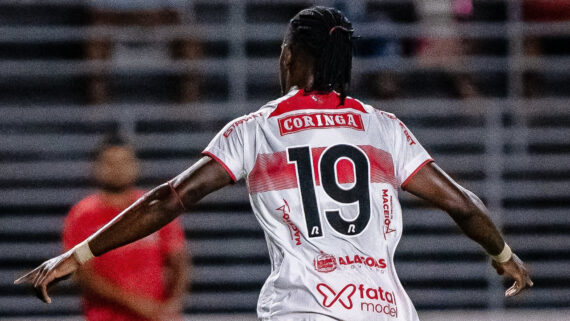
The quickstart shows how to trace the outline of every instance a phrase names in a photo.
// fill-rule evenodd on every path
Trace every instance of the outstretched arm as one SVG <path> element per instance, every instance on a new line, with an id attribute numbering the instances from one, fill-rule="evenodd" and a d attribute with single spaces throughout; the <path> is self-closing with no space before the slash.
<path id="1" fill-rule="evenodd" d="M 209 157 L 204 157 L 191 167 L 170 181 L 155 188 L 143 196 L 110 222 L 96 232 L 87 239 L 87 244 L 93 255 L 98 256 L 119 247 L 136 241 L 158 230 L 170 222 L 182 213 L 184 209 L 195 203 L 208 194 L 231 183 L 232 179 L 223 167 Z M 80 266 L 73 249 L 55 258 L 50 259 L 32 271 L 15 281 L 16 284 L 23 283 L 30 283 L 34 286 L 37 296 L 45 302 L 50 304 L 51 300 L 47 294 L 47 288 L 53 281 L 57 281 L 73 273 Z"/>
<path id="2" fill-rule="evenodd" d="M 448 213 L 466 235 L 478 243 L 492 256 L 496 256 L 502 253 L 506 245 L 501 235 L 489 217 L 487 209 L 483 203 L 475 194 L 459 185 L 433 162 L 421 168 L 410 180 L 404 188 L 407 191 L 430 202 Z M 507 261 L 502 263 L 493 260 L 493 265 L 499 274 L 506 273 L 515 280 L 514 285 L 505 292 L 506 296 L 516 295 L 522 290 L 533 285 L 528 272 L 521 260 L 513 253 L 511 258 Z"/>

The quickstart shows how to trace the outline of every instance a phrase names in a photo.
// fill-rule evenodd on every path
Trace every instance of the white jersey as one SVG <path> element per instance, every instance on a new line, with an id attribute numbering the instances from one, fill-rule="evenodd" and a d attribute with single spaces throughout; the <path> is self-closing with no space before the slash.
<path id="1" fill-rule="evenodd" d="M 219 161 L 235 181 L 245 178 L 253 211 L 265 234 L 271 261 L 271 273 L 261 291 L 257 308 L 258 318 L 265 320 L 418 320 L 417 313 L 398 279 L 393 262 L 394 252 L 402 233 L 402 213 L 398 198 L 398 188 L 406 183 L 431 158 L 404 124 L 393 115 L 375 109 L 349 97 L 340 106 L 338 93 L 308 93 L 294 88 L 285 96 L 269 103 L 256 112 L 239 118 L 231 122 L 213 139 L 203 153 Z"/>

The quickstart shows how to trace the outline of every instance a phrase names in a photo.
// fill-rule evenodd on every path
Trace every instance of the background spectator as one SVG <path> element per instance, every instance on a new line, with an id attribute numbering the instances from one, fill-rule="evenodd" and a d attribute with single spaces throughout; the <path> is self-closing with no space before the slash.
<path id="1" fill-rule="evenodd" d="M 157 232 L 128 246 L 116 250 L 95 259 L 83 266 L 76 275 L 83 294 L 83 309 L 86 319 L 90 321 L 101 320 L 178 320 L 182 311 L 187 279 L 187 257 L 182 229 L 179 222 L 176 220 Z M 65 221 L 63 236 L 64 246 L 66 250 L 71 248 L 111 220 L 129 205 L 142 195 L 143 191 L 136 189 L 134 185 L 138 175 L 139 166 L 133 150 L 119 137 L 115 135 L 106 138 L 98 152 L 94 168 L 94 172 L 100 191 L 83 199 L 72 208 Z"/>

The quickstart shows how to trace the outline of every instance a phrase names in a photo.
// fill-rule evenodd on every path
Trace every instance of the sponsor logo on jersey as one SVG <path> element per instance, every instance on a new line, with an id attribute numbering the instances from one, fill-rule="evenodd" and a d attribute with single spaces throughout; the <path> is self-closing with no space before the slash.
<path id="1" fill-rule="evenodd" d="M 380 111 L 380 113 L 390 119 L 394 120 L 398 119 L 397 118 L 394 114 L 382 111 Z"/>
<path id="2" fill-rule="evenodd" d="M 364 131 L 363 121 L 360 114 L 348 112 L 346 113 L 324 113 L 320 112 L 318 113 L 313 113 L 292 115 L 281 118 L 278 119 L 279 128 L 281 136 L 305 130 L 316 129 L 339 128 L 348 128 L 356 130 Z"/>
<path id="3" fill-rule="evenodd" d="M 282 206 L 277 208 L 278 209 L 275 210 L 280 211 L 282 219 L 288 227 L 290 234 L 291 240 L 294 241 L 297 246 L 302 244 L 301 241 L 301 236 L 299 228 L 290 220 L 290 208 L 287 201 L 283 199 L 284 203 Z"/>
<path id="4" fill-rule="evenodd" d="M 343 257 L 339 257 L 338 261 L 340 266 L 362 267 L 363 266 L 371 268 L 384 269 L 386 268 L 386 263 L 384 258 L 377 259 L 370 256 L 367 257 L 363 256 L 355 255 L 351 256 L 347 255 Z"/>
<path id="5" fill-rule="evenodd" d="M 397 231 L 390 225 L 392 224 L 393 216 L 393 209 L 392 196 L 388 194 L 388 189 L 383 189 L 382 192 L 382 207 L 384 219 L 384 227 L 383 232 L 385 240 L 387 236 L 387 234 Z"/>
<path id="6" fill-rule="evenodd" d="M 336 260 L 335 256 L 328 254 L 325 253 L 321 251 L 321 252 L 313 261 L 313 265 L 316 271 L 324 273 L 332 272 L 332 271 L 336 270 L 337 266 Z"/>
<path id="7" fill-rule="evenodd" d="M 406 137 L 406 139 L 410 146 L 416 144 L 416 143 L 410 134 L 409 131 L 405 125 L 400 121 L 399 124 L 402 129 L 404 134 Z"/>
<path id="8" fill-rule="evenodd" d="M 316 289 L 322 298 L 321 304 L 328 308 L 336 306 L 340 306 L 347 310 L 351 310 L 355 308 L 365 312 L 383 314 L 396 318 L 398 317 L 398 311 L 396 297 L 393 291 L 387 291 L 380 287 L 368 287 L 362 284 L 357 285 L 350 283 L 341 288 L 339 291 L 335 291 L 332 287 L 324 283 L 318 283 Z"/>
<path id="9" fill-rule="evenodd" d="M 229 137 L 236 127 L 245 122 L 255 118 L 261 116 L 261 113 L 259 112 L 254 114 L 248 115 L 236 121 L 228 127 L 228 128 L 223 134 L 223 135 L 225 138 Z"/>
<path id="10" fill-rule="evenodd" d="M 365 267 L 371 269 L 381 269 L 383 271 L 387 266 L 384 258 L 376 258 L 369 256 L 368 257 L 357 255 L 347 255 L 336 257 L 334 255 L 325 253 L 322 251 L 313 261 L 313 265 L 316 271 L 324 273 L 332 272 L 338 268 L 340 269 L 353 268 L 361 268 Z"/>
<path id="11" fill-rule="evenodd" d="M 348 309 L 352 309 L 353 307 L 352 297 L 356 291 L 356 286 L 353 284 L 348 284 L 337 293 L 331 287 L 324 283 L 319 283 L 316 288 L 323 298 L 322 305 L 326 307 L 331 307 L 337 302 L 345 308 Z"/>

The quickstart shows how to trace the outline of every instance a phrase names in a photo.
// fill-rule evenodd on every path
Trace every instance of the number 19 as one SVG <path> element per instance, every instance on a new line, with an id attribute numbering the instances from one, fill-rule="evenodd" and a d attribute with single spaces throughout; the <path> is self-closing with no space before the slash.
<path id="1" fill-rule="evenodd" d="M 344 220 L 340 213 L 340 209 L 329 210 L 325 211 L 327 221 L 332 228 L 343 235 L 358 235 L 365 229 L 370 219 L 369 170 L 369 164 L 366 154 L 355 146 L 344 144 L 338 144 L 327 149 L 322 154 L 319 165 L 320 181 L 326 194 L 338 203 L 351 204 L 358 202 L 358 215 L 351 221 Z M 322 227 L 315 190 L 315 180 L 313 176 L 313 162 L 309 146 L 287 148 L 288 163 L 295 163 L 296 170 L 308 234 L 310 238 L 323 236 Z M 336 168 L 337 162 L 342 158 L 346 158 L 354 164 L 355 183 L 351 188 L 345 189 L 340 186 L 337 181 Z"/>

